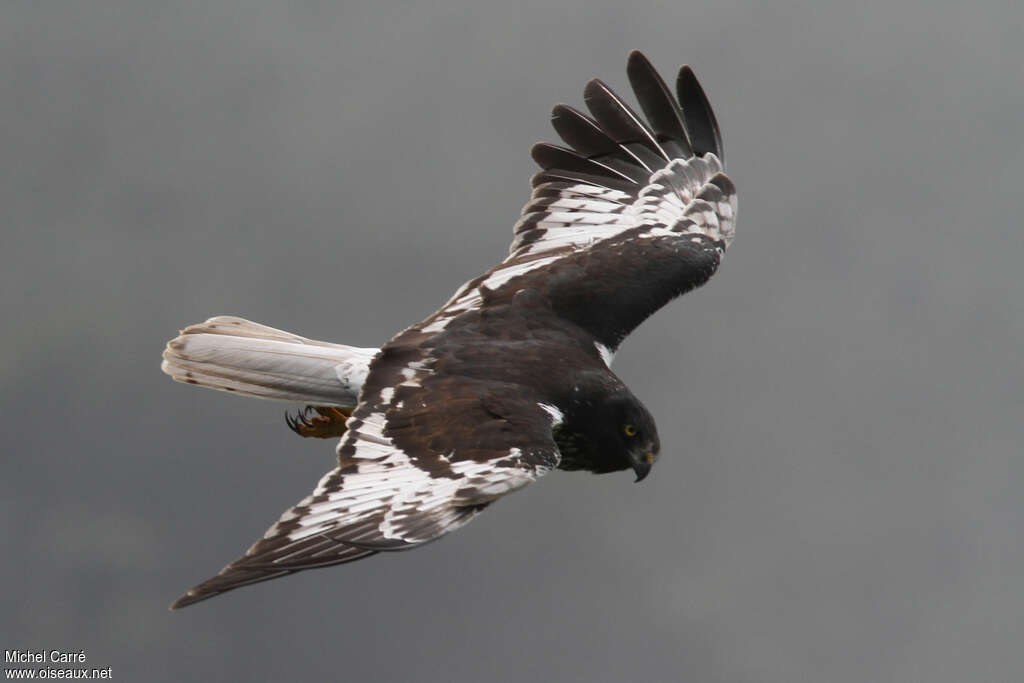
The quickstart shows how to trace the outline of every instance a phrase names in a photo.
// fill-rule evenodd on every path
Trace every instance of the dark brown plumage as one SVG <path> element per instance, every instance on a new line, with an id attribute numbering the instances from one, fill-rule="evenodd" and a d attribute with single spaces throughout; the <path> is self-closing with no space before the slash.
<path id="1" fill-rule="evenodd" d="M 311 401 L 323 421 L 308 412 L 289 420 L 294 430 L 313 437 L 343 431 L 336 468 L 326 474 L 312 494 L 292 508 L 243 556 L 172 604 L 182 607 L 246 584 L 423 544 L 465 524 L 495 500 L 555 468 L 601 473 L 632 469 L 640 480 L 648 474 L 661 446 L 652 416 L 610 369 L 612 355 L 626 335 L 667 302 L 709 280 L 733 236 L 736 191 L 724 171 L 720 133 L 707 99 L 688 66 L 679 71 L 676 100 L 645 57 L 634 51 L 627 70 L 643 117 L 600 80 L 590 81 L 583 92 L 590 116 L 563 104 L 551 113 L 555 130 L 570 148 L 540 142 L 531 153 L 543 170 L 533 177 L 533 195 L 522 212 L 508 258 L 461 288 L 438 312 L 395 336 L 373 355 L 304 339 L 243 321 L 255 341 L 235 344 L 246 351 L 218 354 L 212 319 L 189 344 L 181 336 L 165 354 L 165 371 L 201 384 L 273 397 L 275 383 L 289 382 L 288 398 L 295 396 L 296 375 L 329 384 L 332 371 L 347 388 L 358 388 L 358 404 L 335 403 L 334 413 Z M 335 414 L 352 414 L 343 428 Z"/>

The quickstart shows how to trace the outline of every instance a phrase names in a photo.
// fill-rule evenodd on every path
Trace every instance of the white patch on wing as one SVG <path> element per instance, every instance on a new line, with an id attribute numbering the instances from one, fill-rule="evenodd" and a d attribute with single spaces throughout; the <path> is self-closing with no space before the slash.
<path id="1" fill-rule="evenodd" d="M 438 315 L 434 321 L 422 327 L 421 330 L 427 333 L 433 333 L 443 331 L 454 316 L 455 315 Z"/>
<path id="2" fill-rule="evenodd" d="M 639 237 L 653 237 L 686 234 L 702 235 L 728 246 L 734 238 L 736 199 L 733 184 L 721 174 L 723 169 L 721 162 L 714 154 L 707 154 L 703 157 L 686 160 L 676 159 L 652 175 L 650 183 L 640 192 L 636 205 L 639 222 L 652 228 Z"/>
<path id="3" fill-rule="evenodd" d="M 433 371 L 427 362 L 414 361 L 409 363 L 406 367 L 401 369 L 400 372 L 404 380 L 399 386 L 412 386 L 416 387 L 421 386 L 420 379 Z"/>
<path id="4" fill-rule="evenodd" d="M 531 271 L 545 266 L 561 258 L 557 255 L 548 257 L 522 261 L 505 262 L 497 268 L 483 281 L 482 286 L 492 290 L 497 289 L 513 278 L 527 273 Z"/>
<path id="5" fill-rule="evenodd" d="M 720 186 L 714 178 L 723 171 L 723 164 L 713 153 L 701 157 L 677 158 L 650 175 L 646 185 L 638 187 L 635 195 L 616 190 L 562 180 L 545 182 L 536 186 L 532 196 L 515 228 L 516 237 L 510 248 L 510 260 L 568 247 L 577 252 L 636 227 L 647 226 L 652 229 L 639 237 L 676 236 L 681 233 L 699 233 L 728 244 L 732 242 L 736 206 L 733 188 L 727 180 Z"/>
<path id="6" fill-rule="evenodd" d="M 600 356 L 607 367 L 610 368 L 614 357 L 614 353 L 610 348 L 603 344 L 595 341 L 594 344 Z"/>
<path id="7" fill-rule="evenodd" d="M 564 413 L 559 409 L 553 405 L 542 403 L 538 403 L 537 405 L 551 416 L 552 422 L 552 427 L 556 427 L 562 424 L 564 417 Z"/>
<path id="8" fill-rule="evenodd" d="M 462 484 L 459 488 L 469 487 L 473 490 L 472 499 L 467 499 L 464 504 L 487 501 L 495 499 L 532 482 L 549 470 L 545 467 L 529 468 L 514 466 L 496 466 L 493 461 L 480 462 L 470 461 L 464 461 L 451 464 L 451 468 L 453 472 L 463 475 Z M 523 453 L 517 448 L 511 448 L 508 455 L 497 460 L 519 459 Z"/>
<path id="9" fill-rule="evenodd" d="M 358 471 L 341 475 L 339 470 L 330 471 L 320 481 L 312 494 L 298 504 L 295 509 L 303 510 L 298 523 L 299 527 L 288 534 L 289 541 L 297 541 L 315 534 L 353 526 L 380 515 L 402 500 L 412 500 L 414 491 L 423 490 L 431 479 L 428 473 L 414 466 L 407 455 L 396 447 L 383 433 L 385 417 L 382 413 L 375 413 L 358 420 L 351 420 L 349 433 L 339 443 L 339 451 L 347 444 L 355 444 L 355 452 L 351 459 Z M 295 511 L 290 511 L 280 518 L 282 522 L 295 519 Z M 276 525 L 267 532 L 266 538 L 276 535 Z M 382 538 L 394 538 L 385 533 Z"/>
<path id="10" fill-rule="evenodd" d="M 510 260 L 562 248 L 584 249 L 598 241 L 615 236 L 638 225 L 631 204 L 634 198 L 622 191 L 583 184 L 572 184 L 565 182 L 549 182 L 535 187 L 531 201 L 524 208 L 520 219 L 514 227 L 516 237 L 510 248 Z M 539 230 L 541 237 L 533 241 L 527 241 L 526 235 L 536 235 Z"/>
<path id="11" fill-rule="evenodd" d="M 349 431 L 339 444 L 339 453 L 347 446 L 354 446 L 354 453 L 342 456 L 344 466 L 323 476 L 314 491 L 296 506 L 282 515 L 278 523 L 264 534 L 266 539 L 281 536 L 281 524 L 290 525 L 286 538 L 290 542 L 298 542 L 322 534 L 328 539 L 341 535 L 336 544 L 343 544 L 345 530 L 369 522 L 376 530 L 368 539 L 418 544 L 459 527 L 470 520 L 475 513 L 465 507 L 485 503 L 532 482 L 550 468 L 523 463 L 523 450 L 514 447 L 500 457 L 481 462 L 471 460 L 453 462 L 455 452 L 437 455 L 439 461 L 448 463 L 455 477 L 435 477 L 419 467 L 384 434 L 386 418 L 382 411 L 349 420 Z M 383 399 L 389 388 L 380 392 Z"/>
<path id="12" fill-rule="evenodd" d="M 436 315 L 434 320 L 421 328 L 422 332 L 431 333 L 443 331 L 454 318 L 467 311 L 479 309 L 483 301 L 481 289 L 496 290 L 511 280 L 548 265 L 559 259 L 560 255 L 546 257 L 522 260 L 507 260 L 496 266 L 478 286 L 463 285 Z"/>
<path id="13" fill-rule="evenodd" d="M 616 237 L 639 226 L 647 228 L 637 238 L 678 237 L 684 234 L 707 237 L 727 247 L 733 239 L 736 203 L 733 185 L 722 173 L 723 163 L 711 152 L 701 157 L 677 158 L 650 175 L 646 186 L 638 186 L 635 194 L 575 181 L 560 180 L 545 182 L 536 186 L 514 229 L 516 236 L 510 248 L 510 255 L 480 282 L 464 284 L 431 320 L 420 328 L 425 333 L 441 333 L 457 316 L 482 307 L 484 290 L 496 290 L 518 277 L 548 266 L 569 255 L 588 249 L 596 243 Z"/>
<path id="14" fill-rule="evenodd" d="M 339 454 L 343 448 L 350 440 L 354 440 L 357 446 L 356 458 L 372 460 L 379 460 L 383 458 L 390 458 L 389 462 L 394 463 L 396 455 L 402 458 L 404 463 L 408 463 L 408 457 L 396 448 L 390 438 L 384 435 L 383 431 L 386 420 L 384 413 L 377 412 L 360 419 L 350 418 L 347 423 L 348 429 L 345 436 L 338 443 L 337 450 Z M 322 488 L 328 485 L 329 474 L 323 478 L 314 491 L 314 496 L 322 492 Z"/>

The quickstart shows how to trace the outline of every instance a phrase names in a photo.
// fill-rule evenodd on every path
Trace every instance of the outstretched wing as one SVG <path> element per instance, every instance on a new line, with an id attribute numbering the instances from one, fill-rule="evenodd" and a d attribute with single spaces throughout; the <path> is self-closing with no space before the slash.
<path id="1" fill-rule="evenodd" d="M 245 554 L 216 575 L 193 588 L 171 605 L 174 610 L 236 588 L 304 570 L 349 562 L 380 552 L 407 549 L 430 541 L 467 523 L 494 499 L 531 482 L 557 465 L 558 453 L 552 437 L 552 416 L 542 406 L 487 382 L 458 377 L 439 376 L 421 384 L 424 375 L 395 357 L 375 362 L 370 381 L 398 374 L 404 383 L 383 388 L 377 384 L 363 392 L 363 401 L 348 423 L 349 430 L 338 446 L 339 466 L 324 476 L 312 493 L 289 510 Z"/>
<path id="2" fill-rule="evenodd" d="M 533 157 L 544 170 L 533 177 L 533 195 L 523 210 L 507 259 L 483 275 L 465 284 L 440 311 L 421 325 L 423 332 L 440 332 L 462 313 L 480 308 L 484 299 L 533 288 L 543 293 L 560 316 L 581 326 L 612 351 L 630 331 L 669 300 L 707 281 L 716 270 L 724 251 L 733 239 L 736 208 L 735 188 L 724 172 L 724 157 L 718 125 L 706 96 L 689 66 L 682 67 L 677 78 L 677 100 L 642 53 L 634 52 L 629 56 L 628 76 L 647 121 L 598 79 L 587 84 L 583 95 L 592 117 L 563 104 L 553 108 L 553 127 L 571 149 L 540 142 L 533 149 Z"/>
<path id="3" fill-rule="evenodd" d="M 559 464 L 551 427 L 561 415 L 530 389 L 542 385 L 543 378 L 524 376 L 524 369 L 577 371 L 586 364 L 581 343 L 551 344 L 550 314 L 575 325 L 558 325 L 558 334 L 593 339 L 605 361 L 628 333 L 669 300 L 708 281 L 733 237 L 736 192 L 724 169 L 721 139 L 710 105 L 689 67 L 680 69 L 676 100 L 645 57 L 636 52 L 630 54 L 628 75 L 646 121 L 601 82 L 591 80 L 584 93 L 592 118 L 562 104 L 554 109 L 553 122 L 558 133 L 572 149 L 539 143 L 532 154 L 544 170 L 533 178 L 533 194 L 516 226 L 509 257 L 459 290 L 440 311 L 389 341 L 372 360 L 347 432 L 338 447 L 339 466 L 322 479 L 313 493 L 290 510 L 243 556 L 172 604 L 179 608 L 238 587 L 302 570 L 347 562 L 379 552 L 415 547 L 465 524 L 493 500 L 527 484 Z M 515 363 L 516 354 L 539 352 L 556 348 L 561 355 L 543 362 Z M 494 347 L 495 329 L 504 334 L 505 347 Z M 531 334 L 546 341 L 536 345 L 524 340 Z"/>

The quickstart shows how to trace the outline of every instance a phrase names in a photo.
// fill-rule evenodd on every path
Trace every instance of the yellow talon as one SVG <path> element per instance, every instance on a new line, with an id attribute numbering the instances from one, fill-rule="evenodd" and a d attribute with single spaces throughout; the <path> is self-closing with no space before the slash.
<path id="1" fill-rule="evenodd" d="M 342 437 L 346 431 L 346 423 L 352 411 L 340 408 L 328 406 L 308 406 L 293 416 L 286 414 L 286 422 L 291 430 L 303 437 L 323 438 Z M 318 416 L 310 416 L 313 411 L 319 414 Z"/>

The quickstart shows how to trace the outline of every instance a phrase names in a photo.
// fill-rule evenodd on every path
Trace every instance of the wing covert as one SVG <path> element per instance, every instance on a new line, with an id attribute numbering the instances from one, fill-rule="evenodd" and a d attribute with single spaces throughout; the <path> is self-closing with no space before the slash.
<path id="1" fill-rule="evenodd" d="M 488 272 L 465 284 L 439 311 L 421 325 L 424 332 L 439 333 L 458 315 L 481 307 L 485 299 L 529 288 L 541 290 L 562 316 L 582 326 L 612 351 L 643 320 L 674 297 L 706 282 L 714 274 L 735 233 L 736 188 L 725 172 L 720 131 L 707 98 L 689 66 L 680 68 L 675 98 L 648 60 L 640 52 L 632 52 L 627 71 L 643 117 L 599 79 L 588 83 L 583 94 L 590 116 L 562 103 L 552 110 L 552 124 L 568 147 L 538 142 L 531 154 L 543 170 L 532 178 L 533 192 L 516 225 L 508 257 Z"/>
<path id="2" fill-rule="evenodd" d="M 537 479 L 558 464 L 558 452 L 552 438 L 550 413 L 521 397 L 500 395 L 492 386 L 458 377 L 434 377 L 426 362 L 402 363 L 391 357 L 375 363 L 359 407 L 348 422 L 348 430 L 338 446 L 338 466 L 323 477 L 311 494 L 287 511 L 246 554 L 175 601 L 173 610 L 239 587 L 304 570 L 349 562 L 383 551 L 403 550 L 427 543 L 466 524 L 494 500 Z M 382 386 L 397 374 L 402 382 Z"/>

